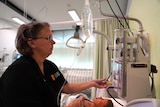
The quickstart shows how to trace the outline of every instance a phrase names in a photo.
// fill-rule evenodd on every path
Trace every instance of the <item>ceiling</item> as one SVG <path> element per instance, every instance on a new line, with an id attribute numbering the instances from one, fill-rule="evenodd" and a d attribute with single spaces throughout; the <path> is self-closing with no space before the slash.
<path id="1" fill-rule="evenodd" d="M 29 22 L 33 20 L 41 21 L 45 21 L 49 22 L 52 26 L 53 31 L 54 30 L 63 29 L 70 29 L 75 23 L 69 15 L 67 11 L 75 9 L 79 16 L 80 17 L 84 4 L 84 0 L 0 0 L 0 15 L 1 13 L 0 19 L 3 19 L 8 21 L 6 22 L 12 23 L 12 22 L 11 18 L 16 16 L 20 18 L 26 22 Z M 128 0 L 109 0 L 110 3 L 113 9 L 117 15 L 122 15 L 120 11 L 116 2 L 117 1 L 124 15 L 126 15 L 127 11 L 127 8 Z M 106 16 L 102 16 L 99 11 L 98 8 L 97 4 L 97 0 L 90 0 L 90 4 L 92 13 L 93 15 L 93 19 L 96 20 L 107 18 Z M 105 13 L 112 14 L 112 12 L 106 0 L 101 0 L 102 2 L 102 9 Z"/>

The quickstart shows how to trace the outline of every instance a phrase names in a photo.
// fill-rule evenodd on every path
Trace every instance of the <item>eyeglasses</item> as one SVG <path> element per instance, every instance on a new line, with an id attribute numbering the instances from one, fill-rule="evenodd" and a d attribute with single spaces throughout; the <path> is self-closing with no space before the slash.
<path id="1" fill-rule="evenodd" d="M 40 36 L 42 37 L 31 38 L 34 39 L 45 39 L 49 41 L 49 42 L 53 40 L 52 36 Z"/>

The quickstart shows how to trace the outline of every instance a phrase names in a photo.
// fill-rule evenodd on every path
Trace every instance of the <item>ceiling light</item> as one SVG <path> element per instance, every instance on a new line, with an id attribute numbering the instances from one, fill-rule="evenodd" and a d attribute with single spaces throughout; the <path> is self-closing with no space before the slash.
<path id="1" fill-rule="evenodd" d="M 68 12 L 70 16 L 71 16 L 74 21 L 77 21 L 76 25 L 77 23 L 77 25 L 81 25 L 81 23 L 82 22 L 77 22 L 80 21 L 80 19 L 78 15 L 75 10 L 71 10 L 69 11 Z"/>
<path id="2" fill-rule="evenodd" d="M 16 17 L 13 17 L 12 20 L 13 20 L 19 24 L 25 24 L 25 22 L 20 19 Z"/>

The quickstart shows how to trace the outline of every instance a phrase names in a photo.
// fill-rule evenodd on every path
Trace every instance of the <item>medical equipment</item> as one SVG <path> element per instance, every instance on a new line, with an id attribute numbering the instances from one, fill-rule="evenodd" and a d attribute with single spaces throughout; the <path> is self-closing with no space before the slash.
<path id="1" fill-rule="evenodd" d="M 107 80 L 112 81 L 113 88 L 114 88 L 119 98 L 126 100 L 128 102 L 132 100 L 138 99 L 141 98 L 152 98 L 151 87 L 150 85 L 149 74 L 151 70 L 150 57 L 150 48 L 149 43 L 148 36 L 147 32 L 145 35 L 143 32 L 143 27 L 141 21 L 135 18 L 125 17 L 128 20 L 134 21 L 138 23 L 139 27 L 138 32 L 137 30 L 129 29 L 115 29 L 114 34 L 114 42 L 112 45 L 110 41 L 109 42 L 108 49 L 112 51 L 111 65 L 111 75 L 109 79 L 107 77 Z M 115 17 L 114 15 L 108 14 L 103 13 L 101 9 L 101 0 L 99 0 L 99 7 L 100 13 L 104 16 L 111 17 Z M 124 19 L 124 17 L 118 16 L 118 18 Z M 96 30 L 93 30 L 93 34 L 94 32 Z M 106 37 L 107 41 L 109 40 Z"/>
<path id="2" fill-rule="evenodd" d="M 82 50 L 85 46 L 86 40 L 88 39 L 87 37 L 84 41 L 83 39 L 79 37 L 79 30 L 82 29 L 81 27 L 77 25 L 75 29 L 75 31 L 74 36 L 70 37 L 66 42 L 66 46 L 70 48 L 79 49 L 77 53 L 78 57 L 79 56 Z M 104 33 L 97 30 L 93 30 L 93 34 L 94 33 L 98 34 L 102 36 L 106 39 L 108 46 L 108 47 L 111 46 L 111 39 L 108 37 L 110 36 L 108 36 Z M 72 39 L 76 39 L 81 41 L 81 45 L 79 46 L 73 46 L 68 42 Z"/>
<path id="3" fill-rule="evenodd" d="M 127 102 L 135 99 L 142 98 L 150 98 L 152 97 L 150 83 L 149 76 L 150 70 L 151 72 L 150 55 L 150 48 L 148 40 L 148 34 L 143 34 L 143 27 L 141 21 L 135 18 L 116 16 L 119 18 L 124 19 L 124 18 L 128 20 L 135 21 L 139 24 L 139 31 L 128 29 L 116 29 L 114 33 L 114 45 L 109 47 L 114 47 L 113 51 L 111 71 L 111 76 L 110 80 L 112 81 L 113 87 L 115 87 L 115 91 L 117 92 L 119 98 L 125 99 Z M 115 17 L 114 15 L 110 14 L 103 13 L 101 9 L 101 0 L 98 1 L 100 13 L 104 16 L 111 17 Z"/>
<path id="4" fill-rule="evenodd" d="M 126 101 L 130 101 L 139 98 L 151 98 L 152 96 L 151 91 L 149 78 L 150 66 L 150 58 L 148 50 L 147 53 L 143 51 L 143 49 L 140 44 L 141 41 L 140 36 L 139 34 L 132 33 L 135 35 L 130 35 L 129 33 L 130 31 L 123 29 L 116 29 L 115 31 L 114 46 L 112 64 L 112 73 L 111 80 L 114 87 L 118 87 L 118 89 L 116 88 L 115 90 L 120 98 L 124 98 Z M 147 49 L 149 50 L 149 44 Z"/>
<path id="5" fill-rule="evenodd" d="M 82 31 L 86 38 L 85 39 L 85 40 L 81 40 L 83 39 L 79 37 L 79 32 L 80 26 L 77 25 L 75 29 L 75 31 L 74 36 L 71 37 L 67 40 L 66 45 L 68 47 L 72 48 L 79 49 L 77 53 L 78 57 L 79 56 L 82 50 L 85 46 L 86 41 L 92 34 L 93 30 L 93 24 L 92 13 L 90 7 L 90 2 L 89 0 L 85 0 L 85 3 L 81 14 L 82 26 L 81 24 L 82 28 L 81 26 Z M 76 39 L 81 41 L 82 42 L 81 46 L 73 46 L 69 45 L 69 40 L 70 40 L 72 39 Z"/>
<path id="6" fill-rule="evenodd" d="M 9 55 L 10 54 L 6 53 L 6 48 L 4 48 L 3 51 L 0 51 L 0 62 L 4 62 L 2 63 L 6 62 L 7 58 Z"/>
<path id="7" fill-rule="evenodd" d="M 0 78 L 1 76 L 6 69 L 6 66 L 9 59 L 9 55 L 6 51 L 6 48 L 5 48 L 1 51 L 0 52 Z"/>
<path id="8" fill-rule="evenodd" d="M 77 55 L 79 56 L 82 50 L 85 46 L 85 41 L 82 40 L 82 38 L 80 38 L 79 33 L 80 26 L 77 25 L 75 28 L 75 31 L 74 36 L 70 37 L 66 42 L 66 46 L 71 48 L 78 49 Z M 72 39 L 80 40 L 81 41 L 81 45 L 79 46 L 73 46 L 68 42 Z M 73 27 L 74 27 L 74 26 L 73 25 Z"/>

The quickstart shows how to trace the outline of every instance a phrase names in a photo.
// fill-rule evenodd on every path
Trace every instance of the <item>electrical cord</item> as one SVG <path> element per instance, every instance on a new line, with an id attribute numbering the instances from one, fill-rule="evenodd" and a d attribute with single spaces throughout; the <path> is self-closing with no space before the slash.
<path id="1" fill-rule="evenodd" d="M 114 98 L 109 91 L 109 89 L 115 89 L 113 88 L 121 89 L 118 87 L 110 86 L 108 87 L 107 88 L 107 93 L 111 96 L 109 97 L 113 98 L 113 100 L 123 107 L 125 105 L 123 105 Z"/>
<path id="2" fill-rule="evenodd" d="M 124 19 L 126 23 L 128 28 L 130 29 L 130 27 L 125 17 L 124 16 L 124 15 L 121 8 L 120 8 L 119 4 L 117 0 L 115 0 L 118 7 L 122 15 L 122 16 Z"/>
<path id="3" fill-rule="evenodd" d="M 124 16 L 124 15 L 120 7 L 118 2 L 116 1 L 118 0 L 115 0 L 118 7 L 124 19 L 126 24 L 132 35 L 134 35 L 132 31 L 131 31 L 128 23 L 125 17 Z M 121 22 L 116 14 L 113 9 L 109 1 L 110 0 L 107 0 L 109 6 L 114 15 L 119 22 L 122 27 L 125 28 L 123 24 Z M 128 34 L 129 36 L 129 33 Z"/>
<path id="4" fill-rule="evenodd" d="M 118 17 L 115 13 L 109 1 L 110 0 L 105 0 L 107 1 L 110 8 L 113 13 L 118 21 L 119 21 L 120 25 L 124 28 L 125 28 L 123 24 L 121 22 Z"/>
<path id="5" fill-rule="evenodd" d="M 131 30 L 129 25 L 122 11 L 122 9 L 121 9 L 119 4 L 117 0 L 115 0 L 118 7 L 120 11 L 122 16 L 124 19 L 126 24 L 132 35 L 134 35 L 134 34 Z M 129 35 L 129 34 L 128 33 L 128 35 Z"/>
<path id="6" fill-rule="evenodd" d="M 68 72 L 65 78 L 65 81 L 64 81 L 62 86 L 61 87 L 57 96 L 57 105 L 60 105 L 59 99 L 63 88 L 67 81 L 68 76 Z M 72 64 L 71 64 L 69 68 L 72 68 L 73 64 L 76 62 L 76 58 L 75 58 Z"/>
<path id="7" fill-rule="evenodd" d="M 151 72 L 150 71 L 149 76 L 151 79 L 151 93 L 153 91 L 154 85 L 154 79 L 153 72 Z"/>
<path id="8" fill-rule="evenodd" d="M 112 70 L 109 74 L 110 75 L 106 78 L 106 82 L 109 81 L 109 77 L 110 78 L 112 74 Z"/>
<path id="9" fill-rule="evenodd" d="M 61 104 L 60 103 L 59 100 L 61 99 L 59 99 L 63 88 L 67 81 L 65 78 L 65 81 L 63 83 L 62 87 L 61 87 L 57 96 L 57 105 Z"/>

